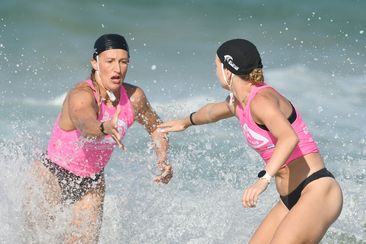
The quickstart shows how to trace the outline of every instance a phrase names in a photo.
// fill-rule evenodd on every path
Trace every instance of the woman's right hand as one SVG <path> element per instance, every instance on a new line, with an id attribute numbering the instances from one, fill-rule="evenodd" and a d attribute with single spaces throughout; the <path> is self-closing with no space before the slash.
<path id="1" fill-rule="evenodd" d="M 157 126 L 161 132 L 176 132 L 183 131 L 191 125 L 189 119 L 183 119 L 179 120 L 174 120 L 170 121 L 160 124 Z"/>
<path id="2" fill-rule="evenodd" d="M 105 132 L 111 136 L 115 141 L 118 145 L 120 149 L 125 150 L 125 146 L 122 144 L 121 139 L 122 139 L 120 134 L 118 131 L 118 120 L 120 112 L 121 112 L 120 105 L 117 105 L 117 108 L 115 114 L 114 114 L 112 119 L 104 122 L 104 124 Z"/>

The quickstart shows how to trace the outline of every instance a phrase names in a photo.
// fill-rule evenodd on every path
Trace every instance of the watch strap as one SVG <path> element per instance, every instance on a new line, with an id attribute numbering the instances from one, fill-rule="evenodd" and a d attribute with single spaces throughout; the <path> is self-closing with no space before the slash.
<path id="1" fill-rule="evenodd" d="M 100 131 L 103 133 L 101 134 L 107 135 L 107 134 L 104 129 L 104 122 L 101 122 L 100 127 Z"/>

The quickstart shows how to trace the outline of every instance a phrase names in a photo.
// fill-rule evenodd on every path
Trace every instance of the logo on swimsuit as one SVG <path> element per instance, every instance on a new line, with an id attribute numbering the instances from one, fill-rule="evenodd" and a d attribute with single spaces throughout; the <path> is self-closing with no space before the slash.
<path id="1" fill-rule="evenodd" d="M 240 69 L 239 68 L 233 61 L 233 58 L 229 55 L 224 55 L 224 59 L 230 66 L 236 70 Z"/>
<path id="2" fill-rule="evenodd" d="M 269 141 L 267 138 L 257 133 L 248 127 L 247 124 L 244 124 L 243 127 L 243 131 L 246 138 L 249 144 L 252 148 L 257 149 L 267 144 Z"/>

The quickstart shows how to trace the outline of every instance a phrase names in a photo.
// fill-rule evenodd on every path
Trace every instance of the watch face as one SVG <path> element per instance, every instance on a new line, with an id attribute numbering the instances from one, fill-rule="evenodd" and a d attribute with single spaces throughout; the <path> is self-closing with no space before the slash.
<path id="1" fill-rule="evenodd" d="M 263 177 L 266 173 L 266 171 L 264 170 L 260 171 L 258 174 L 258 178 L 259 178 Z"/>

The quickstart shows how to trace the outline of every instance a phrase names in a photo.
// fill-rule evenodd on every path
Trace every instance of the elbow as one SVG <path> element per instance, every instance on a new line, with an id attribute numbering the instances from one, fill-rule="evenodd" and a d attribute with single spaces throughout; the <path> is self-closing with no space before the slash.
<path id="1" fill-rule="evenodd" d="M 88 138 L 89 137 L 93 137 L 94 135 L 87 130 L 87 126 L 83 123 L 81 123 L 77 125 L 76 128 L 76 129 L 80 131 L 80 134 L 84 137 Z"/>
<path id="2" fill-rule="evenodd" d="M 95 131 L 80 130 L 80 133 L 83 137 L 93 139 L 98 138 L 96 137 L 100 136 L 100 133 L 95 133 Z"/>
<path id="3" fill-rule="evenodd" d="M 299 138 L 298 138 L 297 134 L 294 133 L 290 138 L 291 142 L 291 144 L 293 144 L 295 148 L 297 146 L 299 142 Z"/>

